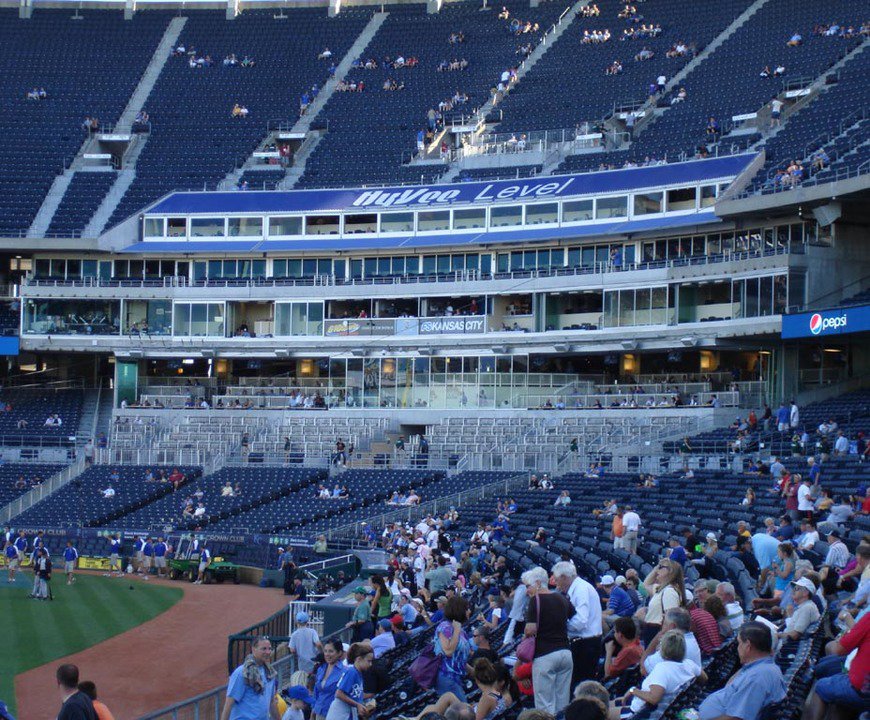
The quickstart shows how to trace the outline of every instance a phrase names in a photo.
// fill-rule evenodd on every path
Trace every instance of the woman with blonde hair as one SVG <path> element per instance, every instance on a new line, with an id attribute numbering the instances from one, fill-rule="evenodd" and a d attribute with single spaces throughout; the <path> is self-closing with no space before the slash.
<path id="1" fill-rule="evenodd" d="M 686 596 L 683 571 L 681 564 L 663 558 L 651 571 L 644 580 L 643 584 L 649 594 L 649 600 L 645 612 L 641 611 L 643 623 L 642 640 L 644 644 L 648 644 L 657 633 L 661 631 L 665 613 L 672 608 L 684 607 L 686 603 Z"/>

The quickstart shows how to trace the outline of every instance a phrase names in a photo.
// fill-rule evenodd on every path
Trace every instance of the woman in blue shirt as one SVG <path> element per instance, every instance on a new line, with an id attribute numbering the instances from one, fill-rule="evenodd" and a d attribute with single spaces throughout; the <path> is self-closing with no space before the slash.
<path id="1" fill-rule="evenodd" d="M 348 664 L 344 669 L 338 681 L 335 691 L 335 697 L 330 706 L 325 720 L 357 720 L 368 716 L 370 709 L 364 702 L 363 678 L 362 673 L 367 671 L 371 668 L 374 658 L 374 654 L 370 645 L 362 643 L 357 643 L 351 646 L 348 655 Z"/>
<path id="2" fill-rule="evenodd" d="M 332 639 L 324 642 L 323 650 L 324 662 L 318 666 L 315 673 L 313 710 L 316 720 L 324 720 L 335 697 L 336 688 L 346 666 L 343 659 L 344 650 L 341 641 L 337 639 Z"/>
<path id="3" fill-rule="evenodd" d="M 461 626 L 467 620 L 468 606 L 465 600 L 459 596 L 448 599 L 444 609 L 444 620 L 438 624 L 434 644 L 435 654 L 441 657 L 441 663 L 434 689 L 441 695 L 451 691 L 462 702 L 467 701 L 463 685 L 466 674 L 466 665 L 471 652 L 471 645 Z"/>

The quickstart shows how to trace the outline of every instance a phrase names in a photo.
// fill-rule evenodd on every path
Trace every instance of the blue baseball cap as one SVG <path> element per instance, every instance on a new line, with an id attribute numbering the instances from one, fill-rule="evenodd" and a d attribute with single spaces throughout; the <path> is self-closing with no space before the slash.
<path id="1" fill-rule="evenodd" d="M 314 699 L 306 687 L 300 685 L 296 685 L 290 687 L 286 692 L 287 697 L 293 700 L 299 700 L 305 702 L 306 704 L 313 705 Z"/>
<path id="2" fill-rule="evenodd" d="M 391 630 L 392 626 L 392 624 L 390 620 L 385 618 L 379 621 L 379 625 L 382 629 L 387 630 Z"/>
<path id="3" fill-rule="evenodd" d="M 310 619 L 308 613 L 304 612 L 305 611 L 301 611 L 296 614 L 296 622 L 302 624 L 308 623 Z"/>

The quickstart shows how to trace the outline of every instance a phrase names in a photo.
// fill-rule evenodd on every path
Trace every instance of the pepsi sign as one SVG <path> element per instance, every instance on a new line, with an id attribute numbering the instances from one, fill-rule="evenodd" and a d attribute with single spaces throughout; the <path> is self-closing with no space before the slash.
<path id="1" fill-rule="evenodd" d="M 782 316 L 782 338 L 823 337 L 870 331 L 870 305 L 839 309 Z"/>

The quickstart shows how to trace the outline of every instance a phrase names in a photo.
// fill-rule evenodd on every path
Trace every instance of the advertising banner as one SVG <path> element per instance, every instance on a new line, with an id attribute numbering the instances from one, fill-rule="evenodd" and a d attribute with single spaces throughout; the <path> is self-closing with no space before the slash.
<path id="1" fill-rule="evenodd" d="M 784 315 L 782 321 L 782 339 L 794 338 L 827 337 L 870 331 L 870 305 L 859 306 L 822 311 L 789 315 Z"/>
<path id="2" fill-rule="evenodd" d="M 395 319 L 362 318 L 350 319 L 324 320 L 324 333 L 325 337 L 370 336 L 387 336 L 395 334 Z"/>

